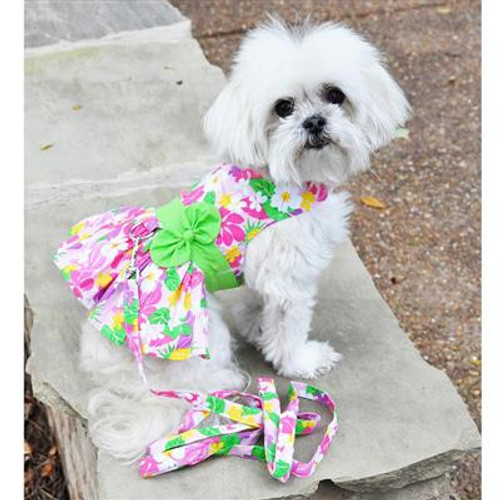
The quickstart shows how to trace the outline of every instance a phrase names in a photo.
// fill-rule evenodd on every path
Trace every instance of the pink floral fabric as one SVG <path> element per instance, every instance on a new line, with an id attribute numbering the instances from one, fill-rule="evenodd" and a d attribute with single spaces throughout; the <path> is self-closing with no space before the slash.
<path id="1" fill-rule="evenodd" d="M 233 455 L 265 462 L 270 475 L 281 482 L 286 482 L 291 475 L 300 478 L 310 477 L 327 452 L 335 435 L 338 431 L 338 417 L 334 401 L 327 393 L 307 384 L 299 382 L 291 382 L 288 391 L 289 402 L 284 412 L 281 412 L 279 399 L 273 379 L 261 376 L 257 381 L 259 396 L 233 391 L 217 391 L 206 395 L 188 391 L 152 391 L 159 396 L 182 399 L 195 406 L 185 416 L 176 433 L 160 439 L 150 445 L 140 463 L 140 472 L 142 477 L 150 477 L 196 464 L 212 456 Z M 293 458 L 294 453 L 295 437 L 312 433 L 319 426 L 320 416 L 314 412 L 299 412 L 299 397 L 315 401 L 325 406 L 332 416 L 321 441 L 309 462 L 300 462 Z M 201 425 L 212 414 L 230 419 L 231 423 L 216 425 Z M 247 404 L 239 404 L 227 398 L 236 397 L 244 400 Z M 256 444 L 264 436 L 264 445 Z"/>
<path id="2" fill-rule="evenodd" d="M 74 225 L 67 239 L 60 246 L 54 259 L 73 293 L 89 311 L 89 319 L 107 338 L 117 344 L 126 344 L 139 361 L 145 355 L 174 360 L 182 360 L 194 356 L 209 358 L 207 296 L 204 272 L 191 261 L 177 267 L 161 268 L 151 260 L 149 248 L 157 230 L 161 228 L 155 208 L 123 207 L 87 218 Z M 308 184 L 302 187 L 277 186 L 254 170 L 222 163 L 196 184 L 179 195 L 184 206 L 201 202 L 213 204 L 220 211 L 221 223 L 216 245 L 228 263 L 238 283 L 242 284 L 245 253 L 248 243 L 266 228 L 277 222 L 312 210 L 329 195 L 324 185 Z"/>

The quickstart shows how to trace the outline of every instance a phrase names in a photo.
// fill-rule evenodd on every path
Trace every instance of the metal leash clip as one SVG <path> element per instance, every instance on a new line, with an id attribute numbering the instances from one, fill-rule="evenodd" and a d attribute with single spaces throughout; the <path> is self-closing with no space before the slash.
<path id="1" fill-rule="evenodd" d="M 125 275 L 125 279 L 130 279 L 134 277 L 137 279 L 139 269 L 137 263 L 137 254 L 139 249 L 139 245 L 143 242 L 151 238 L 155 234 L 156 228 L 144 236 L 139 235 L 132 237 L 133 243 L 133 247 L 130 262 L 126 270 Z M 139 221 L 130 229 L 130 234 L 133 234 L 133 231 L 144 221 Z"/>

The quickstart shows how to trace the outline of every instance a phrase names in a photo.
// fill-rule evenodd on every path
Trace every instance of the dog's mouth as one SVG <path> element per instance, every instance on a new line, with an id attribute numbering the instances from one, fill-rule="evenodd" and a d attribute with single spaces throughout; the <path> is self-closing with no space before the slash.
<path id="1" fill-rule="evenodd" d="M 321 150 L 333 142 L 328 137 L 322 136 L 316 136 L 312 135 L 314 136 L 309 136 L 307 141 L 305 145 L 305 149 L 308 149 Z"/>

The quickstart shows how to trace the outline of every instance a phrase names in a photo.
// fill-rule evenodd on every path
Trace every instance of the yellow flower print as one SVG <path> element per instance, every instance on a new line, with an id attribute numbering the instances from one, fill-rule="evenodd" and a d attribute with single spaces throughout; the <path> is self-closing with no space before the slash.
<path id="1" fill-rule="evenodd" d="M 224 447 L 224 443 L 222 442 L 214 442 L 209 445 L 209 453 L 212 454 L 216 453 L 218 451 L 222 450 Z"/>
<path id="2" fill-rule="evenodd" d="M 302 195 L 302 201 L 300 207 L 306 211 L 310 211 L 315 200 L 314 194 L 313 193 L 309 191 L 305 191 Z"/>
<path id="3" fill-rule="evenodd" d="M 237 258 L 241 256 L 241 253 L 237 246 L 234 245 L 229 248 L 228 249 L 226 253 L 226 258 L 229 263 L 233 263 Z"/>
<path id="4" fill-rule="evenodd" d="M 182 289 L 183 289 L 182 284 L 173 292 L 172 292 L 168 298 L 168 300 L 170 304 L 172 307 L 176 305 L 179 301 L 181 297 Z"/>
<path id="5" fill-rule="evenodd" d="M 70 264 L 62 268 L 63 272 L 68 274 L 72 272 L 73 271 L 78 269 L 78 266 L 74 264 Z"/>
<path id="6" fill-rule="evenodd" d="M 100 288 L 104 288 L 105 287 L 111 282 L 112 278 L 108 273 L 99 273 L 96 279 L 97 284 Z"/>
<path id="7" fill-rule="evenodd" d="M 220 205 L 227 209 L 230 204 L 232 200 L 231 194 L 225 193 L 221 196 L 220 201 Z"/>
<path id="8" fill-rule="evenodd" d="M 242 422 L 255 427 L 259 427 L 260 426 L 257 422 L 254 415 L 248 415 L 244 417 L 244 420 L 246 421 Z"/>
<path id="9" fill-rule="evenodd" d="M 264 404 L 264 410 L 267 412 L 273 412 L 273 402 L 271 401 L 265 401 Z"/>
<path id="10" fill-rule="evenodd" d="M 252 240 L 252 239 L 260 233 L 261 229 L 259 228 L 255 228 L 248 232 L 247 237 L 248 241 Z"/>
<path id="11" fill-rule="evenodd" d="M 184 308 L 187 312 L 188 311 L 191 309 L 192 302 L 191 297 L 191 292 L 187 292 L 184 298 Z"/>
<path id="12" fill-rule="evenodd" d="M 286 203 L 290 201 L 291 197 L 291 193 L 288 191 L 283 191 L 281 194 L 281 201 L 284 203 Z"/>
<path id="13" fill-rule="evenodd" d="M 236 421 L 240 421 L 242 418 L 242 408 L 238 407 L 234 405 L 230 405 L 230 406 L 227 412 L 227 416 L 231 419 Z"/>
<path id="14" fill-rule="evenodd" d="M 188 348 L 181 348 L 183 349 L 178 349 L 172 352 L 168 357 L 168 359 L 173 360 L 184 360 L 189 358 L 190 356 L 191 350 Z"/>
<path id="15" fill-rule="evenodd" d="M 72 235 L 72 236 L 77 234 L 86 226 L 86 222 L 83 221 L 73 226 L 70 230 L 70 235 Z"/>
<path id="16" fill-rule="evenodd" d="M 181 437 L 185 440 L 187 440 L 196 435 L 197 433 L 195 430 L 191 429 L 190 429 L 181 434 L 180 437 Z"/>
<path id="17" fill-rule="evenodd" d="M 122 310 L 118 310 L 112 319 L 112 323 L 113 329 L 118 329 L 122 327 L 124 322 L 124 317 L 123 312 Z"/>

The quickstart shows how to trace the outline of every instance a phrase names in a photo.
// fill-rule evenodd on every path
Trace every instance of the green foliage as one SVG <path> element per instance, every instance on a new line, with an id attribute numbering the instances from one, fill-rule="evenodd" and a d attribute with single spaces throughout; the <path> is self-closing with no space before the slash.
<path id="1" fill-rule="evenodd" d="M 167 325 L 169 320 L 170 320 L 170 312 L 168 308 L 162 307 L 164 308 L 160 308 L 150 315 L 148 319 L 151 324 L 162 324 L 166 326 Z"/>
<path id="2" fill-rule="evenodd" d="M 170 291 L 174 291 L 177 290 L 181 282 L 180 278 L 175 268 L 171 267 L 166 269 L 166 278 L 164 282 L 166 286 Z"/>

